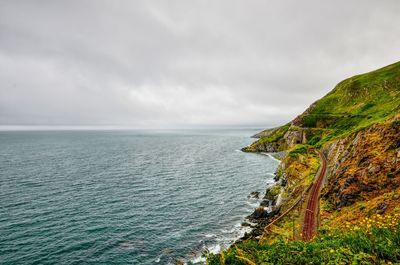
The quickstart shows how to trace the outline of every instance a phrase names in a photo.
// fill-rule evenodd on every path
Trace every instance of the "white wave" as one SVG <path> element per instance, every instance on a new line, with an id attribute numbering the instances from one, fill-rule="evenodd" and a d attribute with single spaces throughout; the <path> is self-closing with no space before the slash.
<path id="1" fill-rule="evenodd" d="M 213 237 L 217 237 L 215 239 L 218 243 L 207 246 L 203 246 L 203 250 L 206 249 L 211 253 L 215 254 L 219 253 L 224 249 L 228 248 L 231 245 L 238 239 L 244 236 L 246 232 L 250 232 L 251 231 L 251 227 L 246 226 L 242 226 L 241 223 L 237 223 L 235 224 L 234 224 L 233 228 L 229 230 L 223 229 L 219 230 L 226 236 L 222 236 L 218 237 L 217 235 L 213 234 L 206 234 L 205 237 L 209 238 Z M 195 256 L 189 260 L 191 263 L 196 264 L 201 263 L 202 265 L 206 261 L 204 257 L 201 256 L 201 252 L 200 252 Z"/>
<path id="2" fill-rule="evenodd" d="M 235 228 L 233 228 L 229 230 L 221 229 L 221 232 L 225 234 L 229 234 L 234 232 L 235 230 Z"/>
<path id="3" fill-rule="evenodd" d="M 257 208 L 259 206 L 259 202 L 258 201 L 253 203 L 249 201 L 246 201 L 246 204 L 253 208 Z"/>
<path id="4" fill-rule="evenodd" d="M 265 208 L 264 206 L 264 211 L 267 211 L 268 213 L 272 212 L 272 207 L 270 206 L 266 206 Z"/>
<path id="5" fill-rule="evenodd" d="M 240 234 L 239 238 L 243 237 L 247 231 L 248 234 L 252 229 L 251 227 L 241 227 L 243 228 L 239 230 Z"/>
<path id="6" fill-rule="evenodd" d="M 220 252 L 221 250 L 221 246 L 220 244 L 216 244 L 208 247 L 204 246 L 203 249 L 207 249 L 210 253 L 216 254 Z M 201 253 L 199 253 L 194 257 L 189 260 L 189 261 L 194 264 L 202 263 L 202 264 L 207 260 L 203 257 L 202 257 Z M 187 263 L 185 262 L 184 264 L 186 265 Z"/>
<path id="7" fill-rule="evenodd" d="M 191 263 L 195 264 L 199 263 L 203 263 L 207 260 L 205 258 L 200 255 L 197 256 L 190 260 Z M 186 262 L 185 264 L 187 264 Z"/>
<path id="8" fill-rule="evenodd" d="M 216 254 L 220 252 L 221 250 L 221 246 L 220 244 L 217 244 L 213 245 L 209 247 L 208 246 L 208 250 L 210 251 L 210 253 Z"/>
<path id="9" fill-rule="evenodd" d="M 269 153 L 266 153 L 262 152 L 261 154 L 268 156 L 270 158 L 275 161 L 280 162 L 282 162 L 280 160 L 274 157 Z"/>

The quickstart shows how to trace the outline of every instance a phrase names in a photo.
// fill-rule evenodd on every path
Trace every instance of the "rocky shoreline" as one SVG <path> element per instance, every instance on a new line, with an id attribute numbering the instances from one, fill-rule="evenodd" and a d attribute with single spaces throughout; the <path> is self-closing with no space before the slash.
<path id="1" fill-rule="evenodd" d="M 279 199 L 281 195 L 282 189 L 286 184 L 286 180 L 284 176 L 283 178 L 280 173 L 280 169 L 281 165 L 279 165 L 275 173 L 274 172 L 275 177 L 274 178 L 275 182 L 271 185 L 267 186 L 265 193 L 259 206 L 255 209 L 253 213 L 247 216 L 245 221 L 242 224 L 243 227 L 250 227 L 251 231 L 246 233 L 233 244 L 234 245 L 248 239 L 259 239 L 263 232 L 265 226 L 269 224 L 274 218 L 280 214 L 281 207 L 281 203 Z M 273 153 L 267 153 L 276 159 L 280 160 L 287 154 L 284 152 L 277 152 Z M 256 191 L 251 192 L 249 196 L 255 198 L 259 198 L 260 192 Z"/>

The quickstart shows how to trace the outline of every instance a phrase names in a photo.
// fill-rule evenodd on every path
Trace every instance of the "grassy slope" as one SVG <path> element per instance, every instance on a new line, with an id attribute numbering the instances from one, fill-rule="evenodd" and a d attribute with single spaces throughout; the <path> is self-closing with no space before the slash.
<path id="1" fill-rule="evenodd" d="M 250 265 L 259 264 L 346 264 L 399 264 L 400 260 L 400 213 L 397 213 L 384 219 L 379 215 L 367 219 L 362 223 L 357 226 L 348 227 L 346 233 L 343 233 L 344 230 L 330 229 L 320 231 L 320 237 L 311 242 L 293 241 L 285 241 L 281 240 L 271 244 L 261 244 L 255 241 L 247 241 L 236 245 L 230 249 L 217 255 L 208 254 L 208 260 L 207 264 L 211 265 L 224 264 Z"/>
<path id="2" fill-rule="evenodd" d="M 277 142 L 282 139 L 284 135 L 290 128 L 299 127 L 306 128 L 307 138 L 310 144 L 320 147 L 330 140 L 337 139 L 356 131 L 391 117 L 396 113 L 400 112 L 400 62 L 396 63 L 374 71 L 349 78 L 339 83 L 332 91 L 309 107 L 304 113 L 299 116 L 291 123 L 286 124 L 281 127 L 263 131 L 257 135 L 260 139 L 248 147 L 243 150 L 248 151 L 256 151 L 258 145 Z"/>
<path id="3" fill-rule="evenodd" d="M 289 129 L 290 125 L 290 123 L 289 123 L 279 127 L 275 128 L 266 130 L 254 135 L 261 138 L 249 146 L 242 149 L 243 151 L 250 152 L 257 152 L 257 146 L 261 146 L 267 143 L 277 143 L 283 140 L 283 138 L 285 134 Z M 284 147 L 281 143 L 280 146 Z"/>
<path id="4" fill-rule="evenodd" d="M 341 82 L 329 93 L 324 97 L 316 102 L 304 113 L 298 117 L 294 122 L 298 125 L 302 127 L 323 129 L 316 134 L 321 139 L 313 144 L 320 146 L 329 140 L 339 138 L 343 136 L 389 118 L 400 111 L 400 62 L 388 66 L 372 72 L 352 77 Z"/>

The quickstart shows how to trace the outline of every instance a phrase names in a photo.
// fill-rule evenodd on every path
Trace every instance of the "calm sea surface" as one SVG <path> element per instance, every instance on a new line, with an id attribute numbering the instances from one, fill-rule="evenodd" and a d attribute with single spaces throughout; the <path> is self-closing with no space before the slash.
<path id="1" fill-rule="evenodd" d="M 0 264 L 172 264 L 177 257 L 187 262 L 199 261 L 199 253 L 206 247 L 214 251 L 227 246 L 245 231 L 239 225 L 258 203 L 255 199 L 247 198 L 251 191 L 263 192 L 267 184 L 273 182 L 273 173 L 279 163 L 265 155 L 247 154 L 237 150 L 253 141 L 250 137 L 256 131 L 240 130 L 188 131 L 77 131 L 29 132 L 0 132 Z"/>

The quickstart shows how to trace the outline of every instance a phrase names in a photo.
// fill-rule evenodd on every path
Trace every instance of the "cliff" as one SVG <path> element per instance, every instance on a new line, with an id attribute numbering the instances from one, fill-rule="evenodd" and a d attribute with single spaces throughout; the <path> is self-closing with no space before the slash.
<path id="1" fill-rule="evenodd" d="M 364 231 L 366 238 L 373 234 L 368 229 L 375 227 L 388 229 L 393 232 L 398 230 L 389 229 L 383 220 L 388 220 L 395 225 L 400 222 L 400 64 L 399 62 L 371 72 L 355 76 L 342 81 L 328 94 L 314 103 L 306 110 L 292 121 L 280 127 L 265 130 L 255 135 L 259 139 L 241 150 L 248 152 L 276 152 L 286 150 L 287 154 L 278 169 L 276 178 L 279 182 L 274 187 L 267 189 L 265 200 L 276 201 L 278 197 L 282 204 L 276 205 L 278 214 L 291 207 L 299 196 L 303 196 L 312 182 L 320 162 L 315 152 L 321 152 L 326 158 L 328 165 L 328 174 L 322 190 L 319 212 L 319 233 L 337 231 L 348 232 L 349 238 L 353 236 L 351 228 L 367 226 Z M 292 211 L 289 217 L 284 217 L 270 229 L 258 229 L 258 233 L 242 244 L 243 249 L 248 245 L 267 248 L 266 243 L 270 247 L 280 240 L 297 242 L 301 237 L 301 221 L 305 209 L 300 203 L 296 211 Z M 259 254 L 240 252 L 231 249 L 224 253 L 228 255 L 233 251 L 237 260 L 244 260 L 237 257 L 242 257 L 252 262 L 260 259 Z M 373 253 L 366 255 L 376 263 L 400 260 L 400 252 L 390 253 L 394 259 L 378 257 Z M 341 261 L 353 262 L 354 254 L 349 255 Z M 397 248 L 400 249 L 400 242 L 396 242 Z M 369 264 L 368 258 L 362 260 Z M 247 264 L 238 262 L 232 264 Z M 325 242 L 320 247 L 324 247 Z"/>
<path id="2" fill-rule="evenodd" d="M 325 215 L 362 201 L 368 202 L 390 192 L 396 192 L 400 185 L 400 62 L 369 73 L 352 77 L 341 82 L 327 95 L 314 103 L 304 112 L 289 123 L 281 127 L 266 131 L 258 135 L 260 139 L 242 150 L 248 152 L 272 152 L 286 150 L 301 144 L 322 150 L 326 156 L 329 164 L 329 177 L 322 193 Z M 387 199 L 376 203 L 385 211 L 392 210 L 400 205 Z M 282 163 L 280 171 L 284 171 L 290 181 L 291 177 L 296 179 L 295 174 L 288 172 L 286 165 Z"/>

